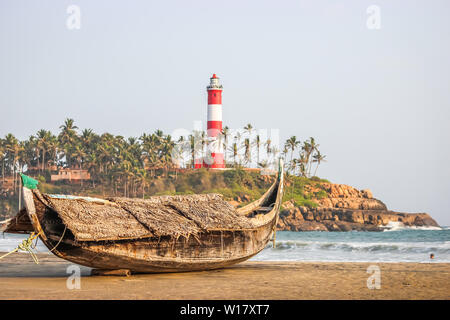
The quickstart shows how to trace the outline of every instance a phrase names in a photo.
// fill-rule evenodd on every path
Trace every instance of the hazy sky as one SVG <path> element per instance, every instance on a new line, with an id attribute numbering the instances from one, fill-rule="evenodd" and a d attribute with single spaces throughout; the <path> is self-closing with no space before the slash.
<path id="1" fill-rule="evenodd" d="M 369 189 L 391 209 L 408 212 L 428 212 L 441 224 L 450 226 L 450 150 L 449 146 L 450 96 L 450 4 L 449 0 L 417 1 L 337 1 L 114 1 L 0 0 L 0 137 L 10 132 L 23 139 L 43 128 L 56 132 L 66 117 L 73 117 L 80 128 L 91 128 L 100 133 L 105 131 L 126 136 L 136 136 L 159 129 L 169 133 L 178 128 L 191 129 L 195 120 L 206 120 L 206 86 L 212 73 L 218 73 L 224 86 L 223 107 L 224 126 L 239 128 L 250 122 L 256 128 L 279 128 L 282 140 L 294 134 L 301 140 L 314 136 L 329 160 L 318 170 L 318 175 L 331 181 Z M 81 29 L 69 30 L 66 25 L 68 5 L 77 5 L 81 11 Z M 375 4 L 380 10 L 380 29 L 369 29 L 367 8 Z"/>

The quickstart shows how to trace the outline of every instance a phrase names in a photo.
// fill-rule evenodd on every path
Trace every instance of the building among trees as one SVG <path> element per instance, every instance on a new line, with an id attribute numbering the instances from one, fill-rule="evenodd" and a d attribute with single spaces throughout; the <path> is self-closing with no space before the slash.
<path id="1" fill-rule="evenodd" d="M 51 177 L 51 182 L 64 181 L 74 182 L 89 181 L 91 178 L 90 174 L 87 170 L 79 169 L 75 169 L 63 168 L 59 170 L 58 170 L 57 174 L 52 174 Z"/>

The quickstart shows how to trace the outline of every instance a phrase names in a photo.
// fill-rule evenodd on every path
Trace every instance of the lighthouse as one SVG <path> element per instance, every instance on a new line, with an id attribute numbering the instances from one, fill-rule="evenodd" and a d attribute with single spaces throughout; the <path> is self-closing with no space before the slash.
<path id="1" fill-rule="evenodd" d="M 223 86 L 220 84 L 219 79 L 216 74 L 214 74 L 210 79 L 210 83 L 207 87 L 208 98 L 207 121 L 208 153 L 204 159 L 204 167 L 213 168 L 225 168 L 224 154 L 223 149 L 223 143 L 220 138 L 222 133 L 222 94 Z"/>

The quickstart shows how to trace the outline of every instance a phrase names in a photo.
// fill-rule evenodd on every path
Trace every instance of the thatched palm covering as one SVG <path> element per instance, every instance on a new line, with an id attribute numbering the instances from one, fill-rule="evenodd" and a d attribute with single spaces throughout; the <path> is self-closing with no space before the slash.
<path id="1" fill-rule="evenodd" d="M 148 237 L 170 236 L 177 237 L 181 236 L 188 237 L 212 229 L 243 229 L 253 227 L 247 218 L 238 216 L 234 208 L 219 195 L 214 194 L 206 195 L 168 196 L 152 197 L 146 200 L 122 198 L 110 198 L 105 203 L 88 201 L 80 199 L 60 199 L 45 197 L 49 206 L 55 210 L 68 228 L 78 241 L 134 239 Z"/>
<path id="2" fill-rule="evenodd" d="M 31 232 L 34 231 L 32 225 L 25 208 L 24 208 L 18 212 L 16 216 L 10 219 L 3 221 L 0 222 L 0 232 L 21 233 Z"/>
<path id="3" fill-rule="evenodd" d="M 140 223 L 136 219 L 133 215 L 122 208 L 113 204 L 102 204 L 95 202 L 89 202 L 85 200 L 53 199 L 55 198 L 45 197 L 51 207 L 56 211 L 63 222 L 79 241 L 100 240 L 110 240 L 128 238 L 139 238 L 152 236 L 152 233 Z"/>

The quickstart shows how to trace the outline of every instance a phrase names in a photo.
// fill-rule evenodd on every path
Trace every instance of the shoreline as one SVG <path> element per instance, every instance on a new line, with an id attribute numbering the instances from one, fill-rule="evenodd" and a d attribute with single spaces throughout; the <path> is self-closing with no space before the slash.
<path id="1" fill-rule="evenodd" d="M 425 264 L 425 265 L 432 264 L 450 264 L 450 261 L 441 261 L 437 258 L 432 260 L 422 261 L 379 261 L 357 260 L 348 260 L 344 261 L 334 260 L 326 260 L 328 261 L 320 260 L 301 260 L 303 261 L 295 260 L 251 260 L 254 258 L 251 258 L 245 262 L 256 263 L 317 263 L 315 264 L 325 263 L 325 264 L 329 263 L 333 264 L 334 263 L 354 263 L 363 264 L 361 263 L 370 264 L 420 264 L 418 265 Z M 55 256 L 50 252 L 43 252 L 41 251 L 37 253 L 35 252 L 38 257 Z M 19 251 L 13 254 L 23 254 L 29 256 L 29 252 Z M 1 256 L 9 252 L 6 251 L 0 251 L 0 256 Z M 0 261 L 0 271 L 1 273 L 1 260 Z M 70 262 L 61 259 L 69 264 Z M 2 277 L 0 273 L 0 278 Z"/>
<path id="2" fill-rule="evenodd" d="M 176 273 L 138 274 L 129 277 L 113 276 L 90 276 L 90 268 L 80 266 L 81 275 L 80 282 L 81 289 L 67 289 L 68 277 L 73 274 L 66 268 L 74 264 L 47 253 L 38 253 L 40 265 L 36 265 L 30 256 L 14 253 L 0 260 L 0 299 L 12 300 L 17 299 L 133 299 L 174 299 L 211 300 L 222 299 L 289 300 L 316 299 L 320 300 L 337 299 L 439 299 L 450 300 L 450 263 L 422 263 L 406 262 L 400 263 L 346 262 L 247 261 L 227 268 L 208 271 Z M 373 274 L 366 271 L 369 266 L 379 266 L 382 288 L 369 290 L 367 286 L 367 279 Z"/>

